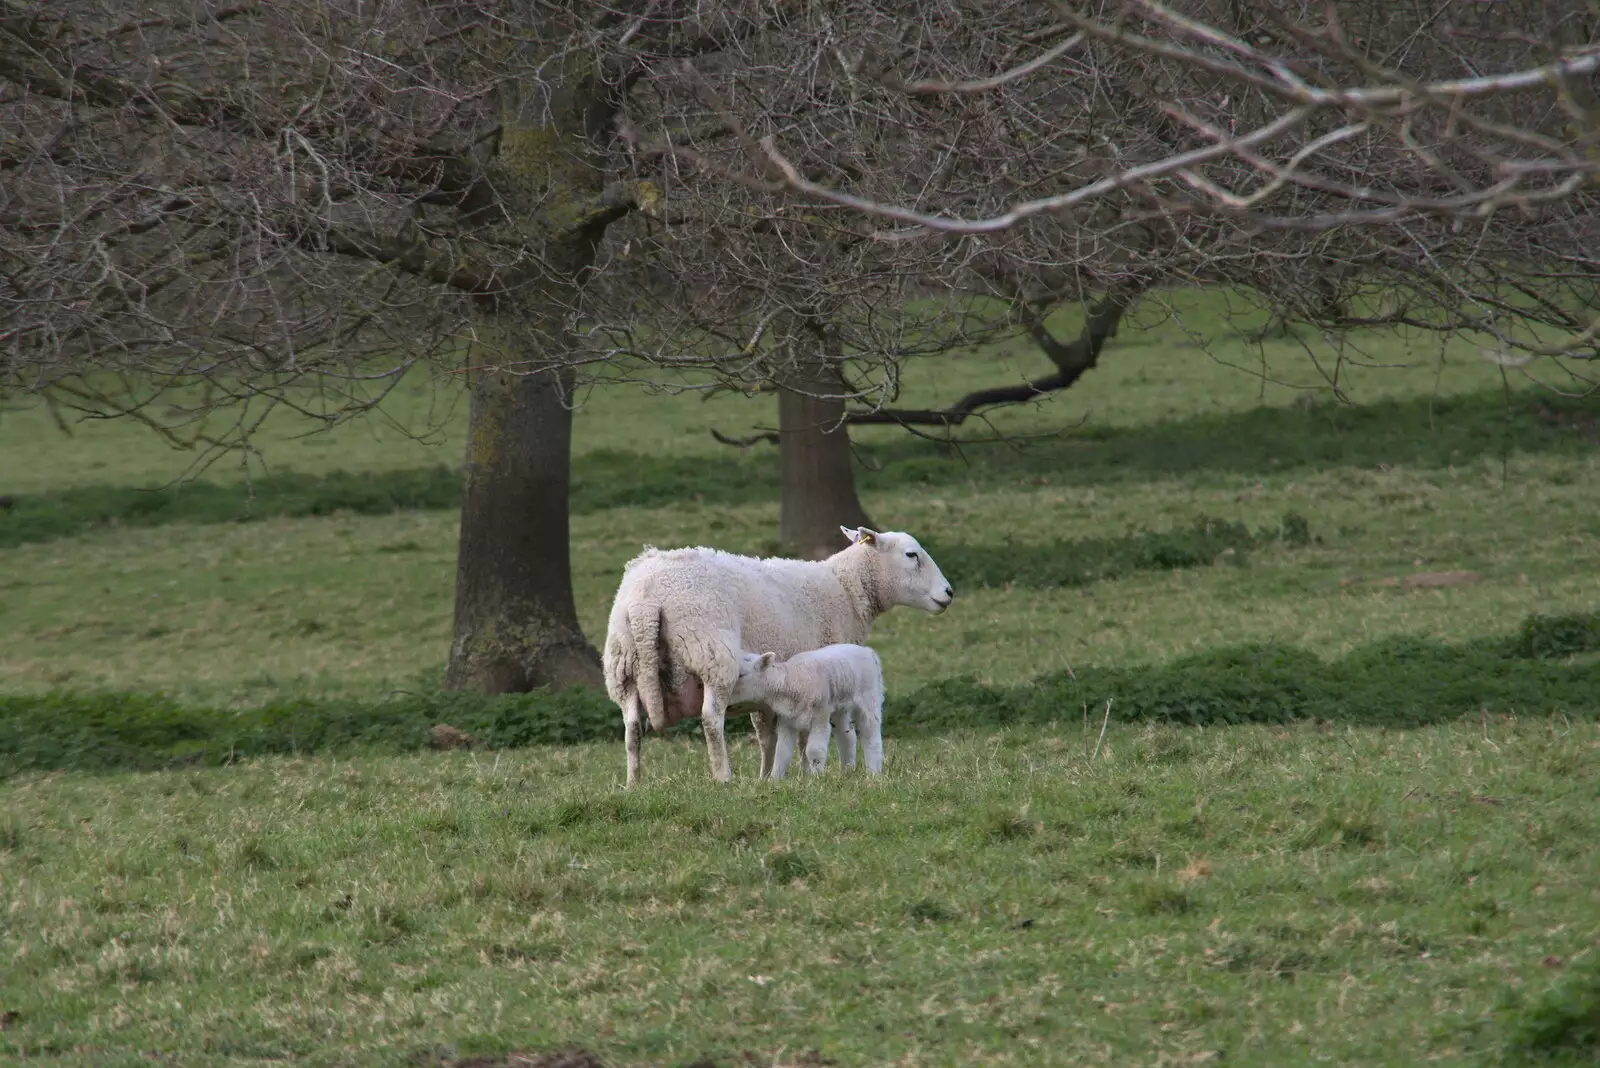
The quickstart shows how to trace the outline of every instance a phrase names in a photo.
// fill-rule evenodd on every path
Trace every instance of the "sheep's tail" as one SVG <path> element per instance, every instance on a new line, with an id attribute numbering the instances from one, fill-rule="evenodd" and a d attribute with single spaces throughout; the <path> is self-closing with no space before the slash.
<path id="1" fill-rule="evenodd" d="M 661 684 L 659 645 L 661 617 L 660 606 L 652 604 L 636 604 L 629 607 L 627 613 L 629 627 L 635 646 L 637 665 L 636 686 L 652 729 L 659 732 L 667 727 L 666 703 Z"/>

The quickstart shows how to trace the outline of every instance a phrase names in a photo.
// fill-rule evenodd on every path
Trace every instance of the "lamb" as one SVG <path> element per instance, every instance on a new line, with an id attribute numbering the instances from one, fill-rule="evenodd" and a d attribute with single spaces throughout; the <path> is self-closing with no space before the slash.
<path id="1" fill-rule="evenodd" d="M 649 547 L 627 564 L 609 618 L 603 661 L 607 692 L 622 710 L 627 743 L 627 782 L 638 779 L 644 719 L 658 731 L 686 717 L 701 716 L 713 778 L 731 780 L 724 731 L 725 716 L 745 649 L 771 650 L 781 658 L 836 643 L 863 644 L 876 617 L 897 604 L 939 615 L 951 605 L 954 592 L 935 563 L 911 534 L 841 527 L 851 545 L 820 562 L 746 557 L 703 547 L 664 551 Z M 762 751 L 761 776 L 771 773 L 776 747 L 775 713 L 762 707 L 753 716 Z"/>
<path id="2" fill-rule="evenodd" d="M 807 732 L 806 757 L 809 772 L 820 773 L 826 765 L 831 726 L 844 731 L 852 713 L 862 742 L 867 772 L 878 775 L 882 769 L 882 710 L 884 695 L 882 664 L 875 651 L 862 645 L 839 642 L 779 661 L 774 653 L 744 653 L 731 701 L 761 701 L 777 715 L 777 743 L 770 777 L 782 780 L 794 754 L 800 733 Z M 853 752 L 844 761 L 847 767 L 853 764 Z"/>

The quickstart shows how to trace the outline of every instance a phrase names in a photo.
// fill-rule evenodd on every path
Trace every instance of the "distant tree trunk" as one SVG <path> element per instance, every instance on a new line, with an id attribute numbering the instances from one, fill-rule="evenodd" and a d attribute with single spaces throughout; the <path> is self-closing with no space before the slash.
<path id="1" fill-rule="evenodd" d="M 579 628 L 571 583 L 568 498 L 572 414 L 569 403 L 572 374 L 568 372 L 516 376 L 500 372 L 483 372 L 471 390 L 468 443 L 459 541 L 453 641 L 445 688 L 495 693 L 522 692 L 541 686 L 601 685 L 599 657 Z"/>
<path id="2" fill-rule="evenodd" d="M 855 489 L 850 445 L 837 365 L 825 359 L 829 346 L 838 346 L 836 333 L 823 325 L 797 331 L 791 340 L 796 356 L 793 370 L 779 388 L 779 436 L 781 483 L 779 541 L 802 558 L 821 559 L 847 546 L 839 526 L 871 526 Z"/>

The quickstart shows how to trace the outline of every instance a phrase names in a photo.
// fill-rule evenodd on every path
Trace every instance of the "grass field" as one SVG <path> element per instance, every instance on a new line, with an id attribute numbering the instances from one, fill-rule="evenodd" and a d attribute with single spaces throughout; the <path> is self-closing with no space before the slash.
<path id="1" fill-rule="evenodd" d="M 457 700 L 435 694 L 449 629 L 461 399 L 421 378 L 399 391 L 380 419 L 309 436 L 293 422 L 268 423 L 257 466 L 220 465 L 171 488 L 190 461 L 133 425 L 86 422 L 64 437 L 46 412 L 12 400 L 0 413 L 0 635 L 0 1054 L 75 1064 L 419 1063 L 577 1044 L 617 1064 L 991 1064 L 1590 1063 L 1600 1047 L 1600 547 L 1595 410 L 1486 363 L 1469 344 L 1373 335 L 1344 358 L 1315 338 L 1245 342 L 1215 295 L 1186 295 L 1126 326 L 1102 366 L 1067 394 L 995 417 L 1022 445 L 943 446 L 877 427 L 860 431 L 862 499 L 879 526 L 917 532 L 958 589 L 957 607 L 941 618 L 891 612 L 874 632 L 890 684 L 886 778 L 760 784 L 741 740 L 731 789 L 708 783 L 702 746 L 685 734 L 646 745 L 646 786 L 624 793 L 615 713 L 594 697 Z M 573 538 L 579 616 L 597 641 L 622 564 L 644 541 L 768 551 L 777 527 L 776 455 L 721 447 L 708 434 L 770 424 L 771 401 L 607 389 L 589 393 L 577 418 Z M 906 404 L 927 404 L 1042 370 L 1022 345 L 934 361 L 908 372 Z M 415 753 L 440 718 L 494 743 L 495 752 Z M 1412 589 L 1407 575 L 1470 570 L 1468 584 Z"/>

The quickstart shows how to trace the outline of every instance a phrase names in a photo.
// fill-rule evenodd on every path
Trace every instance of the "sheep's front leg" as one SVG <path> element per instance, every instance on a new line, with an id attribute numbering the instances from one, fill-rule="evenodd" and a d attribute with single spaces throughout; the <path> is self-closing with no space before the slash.
<path id="1" fill-rule="evenodd" d="M 773 711 L 765 706 L 761 706 L 751 715 L 761 753 L 761 764 L 760 777 L 765 778 L 771 776 L 774 766 L 775 750 L 778 740 L 777 717 Z"/>
<path id="2" fill-rule="evenodd" d="M 792 724 L 784 719 L 778 719 L 776 726 L 775 752 L 771 775 L 774 780 L 782 780 L 794 756 L 798 741 L 798 732 Z"/>
<path id="3" fill-rule="evenodd" d="M 831 735 L 831 723 L 828 715 L 817 714 L 812 717 L 812 726 L 806 746 L 806 754 L 808 769 L 811 774 L 818 774 L 825 771 Z"/>
<path id="4" fill-rule="evenodd" d="M 705 686 L 701 713 L 702 727 L 705 736 L 713 778 L 721 783 L 731 781 L 731 772 L 725 738 L 725 716 L 726 702 L 713 686 Z"/>
<path id="5" fill-rule="evenodd" d="M 852 709 L 847 704 L 835 710 L 831 717 L 832 728 L 837 734 L 842 767 L 847 770 L 854 768 L 856 763 L 857 733 Z"/>
<path id="6" fill-rule="evenodd" d="M 640 697 L 636 694 L 625 702 L 623 709 L 625 728 L 626 764 L 626 783 L 632 786 L 640 776 L 641 744 L 643 729 L 643 718 Z"/>

